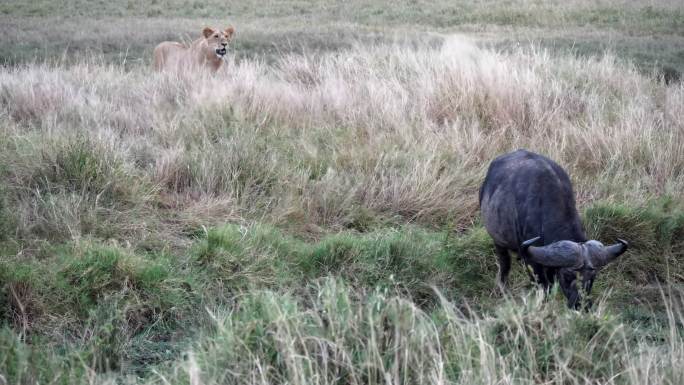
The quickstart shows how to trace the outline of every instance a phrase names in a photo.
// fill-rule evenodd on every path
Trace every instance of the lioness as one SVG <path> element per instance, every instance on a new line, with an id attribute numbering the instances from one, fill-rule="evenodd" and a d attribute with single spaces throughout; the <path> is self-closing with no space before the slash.
<path id="1" fill-rule="evenodd" d="M 207 67 L 215 72 L 220 68 L 223 62 L 223 58 L 227 51 L 227 46 L 231 40 L 235 30 L 231 26 L 223 30 L 216 29 L 209 27 L 205 27 L 202 32 L 203 36 L 193 42 L 189 45 L 168 41 L 160 43 L 154 50 L 154 67 L 156 71 L 169 70 L 176 70 L 194 66 Z"/>

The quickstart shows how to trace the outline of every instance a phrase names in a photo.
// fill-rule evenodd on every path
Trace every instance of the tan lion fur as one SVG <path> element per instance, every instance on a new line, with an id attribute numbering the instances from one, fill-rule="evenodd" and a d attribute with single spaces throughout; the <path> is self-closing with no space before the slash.
<path id="1" fill-rule="evenodd" d="M 204 28 L 202 32 L 202 36 L 188 45 L 177 42 L 166 41 L 159 44 L 155 47 L 153 55 L 153 63 L 154 69 L 158 71 L 171 70 L 178 70 L 204 67 L 209 69 L 214 72 L 220 68 L 224 60 L 225 52 L 222 56 L 218 53 L 220 49 L 226 49 L 232 38 L 235 30 L 232 26 L 222 30 L 216 29 L 209 27 Z"/>

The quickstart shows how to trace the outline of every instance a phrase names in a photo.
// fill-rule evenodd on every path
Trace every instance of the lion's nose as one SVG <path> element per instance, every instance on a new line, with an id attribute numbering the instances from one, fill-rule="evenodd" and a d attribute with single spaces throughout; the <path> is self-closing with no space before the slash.
<path id="1" fill-rule="evenodd" d="M 223 42 L 220 44 L 224 47 L 226 47 L 228 43 L 227 42 Z"/>

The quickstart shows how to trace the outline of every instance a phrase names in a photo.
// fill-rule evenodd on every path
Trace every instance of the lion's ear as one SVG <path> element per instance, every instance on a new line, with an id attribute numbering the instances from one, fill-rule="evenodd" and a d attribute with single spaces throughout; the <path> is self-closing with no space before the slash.
<path id="1" fill-rule="evenodd" d="M 209 38 L 214 32 L 213 28 L 209 27 L 205 27 L 203 30 L 203 34 L 205 38 Z"/>
<path id="2" fill-rule="evenodd" d="M 235 30 L 233 26 L 228 26 L 230 27 L 226 28 L 225 33 L 230 36 L 232 36 L 234 34 Z"/>

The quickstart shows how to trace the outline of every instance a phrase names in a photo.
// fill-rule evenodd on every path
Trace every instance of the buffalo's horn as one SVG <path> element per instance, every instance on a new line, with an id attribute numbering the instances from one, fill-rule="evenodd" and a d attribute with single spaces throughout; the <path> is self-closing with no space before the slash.
<path id="1" fill-rule="evenodd" d="M 613 261 L 627 250 L 629 246 L 628 242 L 622 239 L 618 238 L 618 243 L 605 247 L 606 252 L 604 255 L 595 257 L 596 261 L 594 261 L 594 265 L 604 266 Z"/>
<path id="2" fill-rule="evenodd" d="M 530 239 L 526 241 L 521 244 L 521 248 L 523 252 L 527 251 L 528 247 L 530 246 L 541 238 L 542 237 L 538 236 L 537 237 Z"/>
<path id="3" fill-rule="evenodd" d="M 541 265 L 549 267 L 569 267 L 577 264 L 579 256 L 576 249 L 567 244 L 568 243 L 574 244 L 574 242 L 564 241 L 541 247 L 530 246 L 541 238 L 537 237 L 522 243 L 521 248 L 522 252 L 526 254 L 530 260 Z"/>

